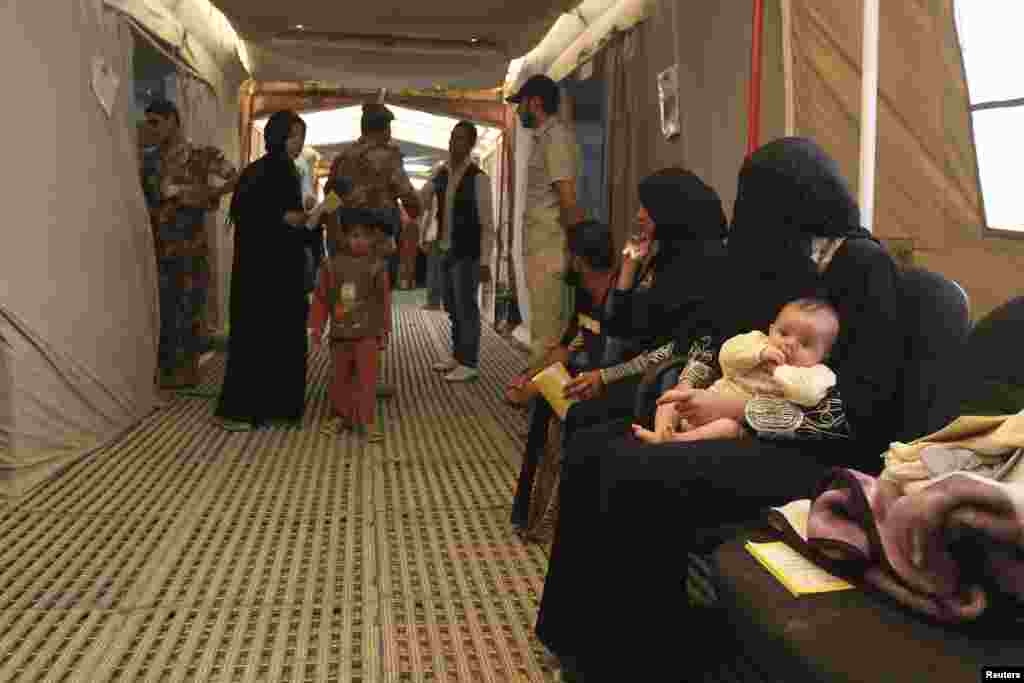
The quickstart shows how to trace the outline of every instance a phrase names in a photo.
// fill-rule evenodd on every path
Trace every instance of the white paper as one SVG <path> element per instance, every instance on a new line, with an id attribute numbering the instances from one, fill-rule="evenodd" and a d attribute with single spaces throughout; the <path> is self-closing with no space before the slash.
<path id="1" fill-rule="evenodd" d="M 678 91 L 678 65 L 673 65 L 657 75 L 660 108 L 662 132 L 666 140 L 680 134 L 680 105 Z"/>
<path id="2" fill-rule="evenodd" d="M 778 512 L 785 518 L 796 533 L 806 542 L 808 538 L 807 528 L 811 503 L 811 499 L 797 499 L 783 506 L 772 508 Z"/>
<path id="3" fill-rule="evenodd" d="M 104 57 L 94 56 L 92 60 L 92 88 L 108 118 L 112 116 L 113 107 L 120 82 L 120 78 L 109 65 Z"/>

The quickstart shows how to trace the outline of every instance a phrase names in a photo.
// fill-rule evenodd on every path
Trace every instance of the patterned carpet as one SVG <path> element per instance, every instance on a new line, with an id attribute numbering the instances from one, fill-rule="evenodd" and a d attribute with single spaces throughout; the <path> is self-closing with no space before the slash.
<path id="1" fill-rule="evenodd" d="M 522 357 L 490 329 L 484 332 L 480 382 L 449 387 L 429 367 L 447 347 L 448 317 L 418 309 L 416 296 L 401 292 L 395 311 L 394 343 L 385 355 L 383 378 L 398 385 L 397 397 L 381 403 L 387 440 L 381 445 L 364 445 L 351 436 L 328 437 L 317 430 L 326 416 L 326 354 L 315 358 L 310 367 L 307 411 L 302 427 L 227 434 L 211 422 L 214 399 L 179 396 L 114 445 L 49 482 L 18 503 L 0 507 L 0 681 L 335 681 L 352 683 L 442 681 L 554 681 L 553 663 L 531 633 L 547 561 L 542 550 L 522 543 L 507 523 L 525 427 L 525 414 L 502 404 L 499 389 L 520 366 Z M 204 388 L 214 394 L 223 374 L 223 356 L 206 363 Z"/>
<path id="2" fill-rule="evenodd" d="M 397 384 L 397 396 L 380 404 L 387 439 L 380 445 L 364 445 L 351 435 L 328 437 L 317 429 L 328 416 L 326 354 L 310 363 L 306 415 L 300 428 L 272 428 L 249 433 L 227 433 L 210 420 L 225 358 L 215 354 L 204 366 L 204 384 L 196 396 L 178 396 L 117 442 L 14 503 L 0 503 L 0 681 L 223 681 L 543 683 L 556 680 L 555 663 L 531 634 L 547 564 L 544 550 L 521 541 L 509 526 L 510 504 L 526 431 L 526 414 L 501 402 L 501 387 L 523 364 L 523 355 L 490 329 L 484 329 L 479 382 L 450 386 L 429 368 L 448 349 L 448 316 L 419 309 L 423 292 L 396 292 L 394 340 L 384 359 L 383 380 Z M 727 659 L 702 665 L 683 656 L 678 677 L 704 682 L 762 680 L 750 663 L 739 656 L 715 610 L 708 610 L 700 629 L 721 640 Z M 691 576 L 691 594 L 708 593 L 710 588 Z"/>

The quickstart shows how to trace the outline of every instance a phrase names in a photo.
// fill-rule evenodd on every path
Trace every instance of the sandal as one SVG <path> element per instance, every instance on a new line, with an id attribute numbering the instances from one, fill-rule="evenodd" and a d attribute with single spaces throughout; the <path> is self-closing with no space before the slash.
<path id="1" fill-rule="evenodd" d="M 254 427 L 252 423 L 241 421 L 222 419 L 217 422 L 222 429 L 231 432 L 246 432 L 253 431 Z"/>
<path id="2" fill-rule="evenodd" d="M 365 438 L 368 444 L 374 444 L 384 442 L 384 433 L 376 428 L 361 424 L 354 428 L 355 433 Z"/>
<path id="3" fill-rule="evenodd" d="M 340 417 L 335 417 L 323 424 L 320 429 L 321 433 L 333 436 L 339 435 L 344 432 L 352 431 L 353 427 L 352 423 Z"/>
<path id="4" fill-rule="evenodd" d="M 175 392 L 178 396 L 200 398 L 217 398 L 220 392 L 216 389 L 204 389 L 196 387 L 176 390 Z"/>

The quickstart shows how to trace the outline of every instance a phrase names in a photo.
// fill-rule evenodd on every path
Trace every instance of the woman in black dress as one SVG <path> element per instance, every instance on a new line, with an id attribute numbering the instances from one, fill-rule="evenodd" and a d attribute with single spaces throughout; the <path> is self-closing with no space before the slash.
<path id="1" fill-rule="evenodd" d="M 562 659 L 564 669 L 606 680 L 683 681 L 698 653 L 697 632 L 683 588 L 688 556 L 698 531 L 756 517 L 761 509 L 807 496 L 831 464 L 877 472 L 888 442 L 937 429 L 903 414 L 904 330 L 898 268 L 888 253 L 859 226 L 859 210 L 834 162 L 811 140 L 787 138 L 767 144 L 746 161 L 741 171 L 732 227 L 728 238 L 729 286 L 718 304 L 708 346 L 695 352 L 682 377 L 704 388 L 715 378 L 717 345 L 739 331 L 766 328 L 782 304 L 803 295 L 826 292 L 838 309 L 842 327 L 831 361 L 839 377 L 837 389 L 818 406 L 805 412 L 798 429 L 813 432 L 819 439 L 767 440 L 760 438 L 682 443 L 644 444 L 630 433 L 630 419 L 577 432 L 568 449 L 561 487 L 561 510 L 537 624 L 538 638 Z M 748 404 L 698 391 L 697 398 L 680 404 L 691 421 L 701 423 L 717 417 L 735 417 L 760 430 L 757 416 L 771 411 L 770 399 L 754 399 Z"/>
<path id="2" fill-rule="evenodd" d="M 567 396 L 580 400 L 569 409 L 563 426 L 563 438 L 584 427 L 632 415 L 638 386 L 646 367 L 672 356 L 677 345 L 681 355 L 689 348 L 690 326 L 705 316 L 709 296 L 727 283 L 722 278 L 725 255 L 723 240 L 728 225 L 718 194 L 695 174 L 682 168 L 665 168 L 646 177 L 637 187 L 641 205 L 637 217 L 637 233 L 629 245 L 637 251 L 624 255 L 621 264 L 612 274 L 612 285 L 596 311 L 587 314 L 600 323 L 601 335 L 616 339 L 617 354 L 576 369 L 575 378 L 567 388 Z M 543 398 L 534 399 L 525 455 L 512 511 L 512 523 L 520 528 L 526 525 L 534 474 L 548 445 L 548 425 L 552 412 Z M 576 293 L 591 305 L 585 291 Z"/>
<path id="3" fill-rule="evenodd" d="M 303 147 L 306 125 L 294 111 L 280 111 L 271 116 L 265 129 L 266 155 L 249 165 L 241 175 L 229 212 L 236 227 L 230 305 L 230 322 L 227 367 L 216 415 L 228 430 L 245 430 L 272 421 L 300 421 L 304 409 L 307 363 L 307 321 L 308 303 L 305 293 L 305 250 L 317 241 L 319 234 L 306 228 L 308 215 L 303 208 L 300 176 L 294 162 Z"/>

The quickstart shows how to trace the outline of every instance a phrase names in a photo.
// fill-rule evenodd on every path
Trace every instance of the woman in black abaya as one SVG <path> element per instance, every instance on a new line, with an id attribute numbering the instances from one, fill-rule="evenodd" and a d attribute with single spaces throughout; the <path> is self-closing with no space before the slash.
<path id="1" fill-rule="evenodd" d="M 637 388 L 646 368 L 674 354 L 685 354 L 689 347 L 692 328 L 706 316 L 707 301 L 712 294 L 729 284 L 724 277 L 726 219 L 718 194 L 695 174 L 682 168 L 664 168 L 644 178 L 638 186 L 640 206 L 636 219 L 638 232 L 631 244 L 638 251 L 626 254 L 598 315 L 603 335 L 619 340 L 622 352 L 613 362 L 597 363 L 579 373 L 566 388 L 567 397 L 580 400 L 570 407 L 562 427 L 566 438 L 578 429 L 632 415 Z M 547 446 L 548 422 L 552 414 L 544 398 L 537 398 L 534 403 L 524 459 L 512 512 L 513 525 L 526 526 L 535 471 Z"/>
<path id="2" fill-rule="evenodd" d="M 568 447 L 562 483 L 560 515 L 537 623 L 538 638 L 561 658 L 565 669 L 609 680 L 684 681 L 698 658 L 700 646 L 684 589 L 687 558 L 699 530 L 756 517 L 761 509 L 806 496 L 831 464 L 877 472 L 880 455 L 892 440 L 925 433 L 942 425 L 911 424 L 903 415 L 904 326 L 900 322 L 899 272 L 890 255 L 859 226 L 859 210 L 834 162 L 812 141 L 790 137 L 764 145 L 742 167 L 728 248 L 730 291 L 715 308 L 715 347 L 736 332 L 766 328 L 781 305 L 797 297 L 825 291 L 839 311 L 842 329 L 831 359 L 840 382 L 826 411 L 805 413 L 804 425 L 821 428 L 819 440 L 729 440 L 648 444 L 631 435 L 628 420 L 578 432 Z M 680 403 L 687 417 L 699 424 L 721 416 L 744 419 L 747 404 L 698 392 Z"/>
<path id="3" fill-rule="evenodd" d="M 305 228 L 308 216 L 303 209 L 300 177 L 294 162 L 303 147 L 306 125 L 293 111 L 280 111 L 271 116 L 265 129 L 266 155 L 249 165 L 242 173 L 229 210 L 236 227 L 230 305 L 230 322 L 227 367 L 216 415 L 228 430 L 245 430 L 272 421 L 298 421 L 303 414 L 307 365 L 306 321 L 309 306 L 304 292 L 305 250 L 316 235 Z"/>

